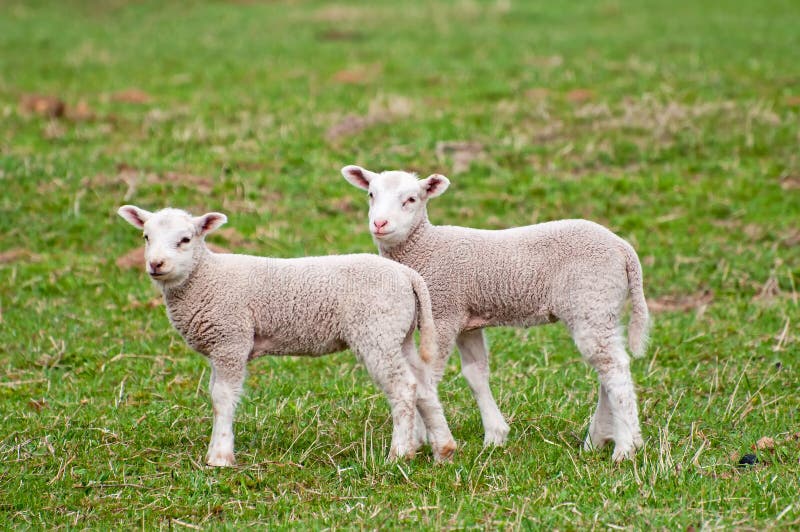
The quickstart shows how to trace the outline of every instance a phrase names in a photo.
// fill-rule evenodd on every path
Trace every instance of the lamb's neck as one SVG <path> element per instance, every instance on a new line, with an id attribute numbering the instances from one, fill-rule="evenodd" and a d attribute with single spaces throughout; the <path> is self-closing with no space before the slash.
<path id="1" fill-rule="evenodd" d="M 388 245 L 379 243 L 379 251 L 382 256 L 404 264 L 411 265 L 419 264 L 421 260 L 431 256 L 436 246 L 435 239 L 436 227 L 430 224 L 426 216 L 409 234 L 407 238 L 402 242 L 392 245 Z"/>
<path id="2" fill-rule="evenodd" d="M 184 281 L 178 284 L 170 285 L 165 285 L 161 287 L 164 296 L 165 304 L 168 306 L 181 302 L 199 289 L 201 289 L 208 284 L 203 282 L 199 279 L 206 277 L 205 273 L 210 267 L 210 253 L 207 249 L 203 249 L 199 253 L 192 271 Z"/>

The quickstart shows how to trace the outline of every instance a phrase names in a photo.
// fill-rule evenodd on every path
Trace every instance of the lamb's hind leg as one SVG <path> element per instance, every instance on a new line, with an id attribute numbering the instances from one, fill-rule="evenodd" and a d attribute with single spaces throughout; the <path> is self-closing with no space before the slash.
<path id="1" fill-rule="evenodd" d="M 456 340 L 461 357 L 462 373 L 469 385 L 480 411 L 485 432 L 484 445 L 503 445 L 506 441 L 510 429 L 498 407 L 493 397 L 489 384 L 489 369 L 488 350 L 483 330 L 477 329 L 460 333 Z"/>
<path id="2" fill-rule="evenodd" d="M 599 443 L 594 440 L 608 439 L 608 429 L 610 424 L 615 447 L 612 457 L 615 463 L 633 457 L 637 448 L 643 444 L 638 417 L 637 401 L 630 369 L 630 358 L 625 350 L 622 336 L 618 330 L 606 331 L 588 328 L 573 331 L 576 344 L 587 361 L 598 372 L 601 388 L 599 392 L 598 409 L 593 418 L 590 428 L 589 438 L 592 444 Z"/>
<path id="3" fill-rule="evenodd" d="M 456 445 L 444 416 L 443 409 L 438 397 L 437 388 L 431 367 L 419 359 L 414 342 L 412 329 L 403 344 L 403 353 L 415 377 L 417 385 L 417 406 L 415 447 L 417 448 L 429 439 L 436 461 L 448 460 L 456 450 Z"/>
<path id="4" fill-rule="evenodd" d="M 608 442 L 614 439 L 614 420 L 609 403 L 608 395 L 601 381 L 598 390 L 598 401 L 597 408 L 591 419 L 587 436 L 584 445 L 584 450 L 600 449 L 604 447 Z"/>
<path id="5" fill-rule="evenodd" d="M 385 393 L 389 402 L 393 421 L 392 438 L 388 460 L 394 460 L 400 458 L 412 458 L 416 450 L 414 439 L 417 387 L 415 378 L 410 367 L 404 358 L 400 350 L 392 351 L 379 348 L 374 348 L 367 352 L 363 349 L 358 349 L 359 356 L 373 380 Z"/>

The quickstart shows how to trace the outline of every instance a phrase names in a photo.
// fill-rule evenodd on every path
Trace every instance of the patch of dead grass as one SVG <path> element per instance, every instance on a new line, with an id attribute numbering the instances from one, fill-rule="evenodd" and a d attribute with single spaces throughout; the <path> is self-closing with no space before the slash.
<path id="1" fill-rule="evenodd" d="M 789 248 L 797 246 L 800 246 L 800 228 L 793 228 L 783 232 L 780 236 L 780 243 L 785 247 Z"/>
<path id="2" fill-rule="evenodd" d="M 780 179 L 780 185 L 783 190 L 800 190 L 800 176 L 791 175 L 789 176 L 785 176 Z"/>
<path id="3" fill-rule="evenodd" d="M 352 31 L 337 29 L 331 29 L 319 33 L 315 36 L 318 40 L 329 41 L 357 41 L 362 40 L 366 37 L 364 34 L 358 31 Z"/>
<path id="4" fill-rule="evenodd" d="M 409 116 L 414 108 L 413 101 L 400 96 L 388 96 L 386 97 L 379 97 L 370 102 L 369 109 L 366 115 L 347 114 L 329 127 L 325 134 L 325 139 L 334 144 L 345 138 L 355 135 L 375 125 L 389 123 Z"/>
<path id="5" fill-rule="evenodd" d="M 68 107 L 66 113 L 67 118 L 74 121 L 87 121 L 94 120 L 96 116 L 95 112 L 92 109 L 87 102 L 88 101 L 82 99 L 74 106 Z"/>
<path id="6" fill-rule="evenodd" d="M 524 63 L 540 69 L 554 69 L 563 66 L 564 60 L 561 55 L 551 55 L 549 56 L 532 56 L 525 59 Z"/>
<path id="7" fill-rule="evenodd" d="M 771 301 L 779 297 L 782 293 L 777 277 L 773 274 L 763 284 L 756 295 L 752 298 L 754 302 L 759 302 L 757 301 L 766 302 Z"/>
<path id="8" fill-rule="evenodd" d="M 574 104 L 583 103 L 595 99 L 595 93 L 592 89 L 580 88 L 569 91 L 565 95 L 565 99 L 569 102 Z"/>
<path id="9" fill-rule="evenodd" d="M 340 23 L 345 22 L 353 22 L 363 20 L 369 18 L 371 10 L 361 6 L 334 4 L 318 9 L 312 13 L 310 18 L 315 21 Z"/>
<path id="10" fill-rule="evenodd" d="M 286 207 L 285 203 L 284 196 L 280 191 L 270 190 L 261 190 L 257 198 L 250 198 L 227 195 L 222 198 L 222 207 L 228 211 L 239 213 L 254 213 L 259 214 L 277 212 L 285 212 Z"/>
<path id="11" fill-rule="evenodd" d="M 33 114 L 50 118 L 59 118 L 65 115 L 66 103 L 61 99 L 55 96 L 36 94 L 25 94 L 20 97 L 19 107 L 22 114 Z"/>
<path id="12" fill-rule="evenodd" d="M 356 212 L 358 209 L 356 200 L 349 196 L 343 196 L 345 197 L 335 198 L 330 201 L 331 206 L 338 212 L 349 213 Z"/>
<path id="13" fill-rule="evenodd" d="M 644 148 L 652 145 L 653 140 L 658 141 L 660 146 L 669 147 L 679 134 L 689 131 L 699 134 L 709 121 L 721 124 L 736 125 L 736 131 L 742 130 L 750 139 L 754 126 L 777 126 L 785 120 L 774 111 L 768 103 L 758 101 L 745 103 L 730 101 L 712 101 L 688 103 L 676 101 L 666 101 L 649 95 L 639 98 L 626 98 L 619 102 L 594 101 L 598 96 L 590 89 L 576 89 L 565 94 L 564 99 L 573 105 L 573 110 L 563 113 L 556 104 L 548 99 L 549 90 L 541 88 L 533 88 L 526 92 L 526 99 L 535 106 L 523 108 L 513 103 L 497 110 L 505 115 L 514 115 L 523 111 L 527 116 L 517 122 L 520 136 L 538 143 L 585 139 L 590 143 L 599 137 L 604 138 L 611 133 L 622 133 L 626 140 Z M 788 177 L 782 180 L 782 186 L 788 189 L 800 187 L 798 178 Z M 585 157 L 591 154 L 575 151 L 575 158 Z"/>
<path id="14" fill-rule="evenodd" d="M 690 294 L 672 294 L 649 299 L 647 301 L 648 308 L 653 312 L 684 312 L 701 309 L 711 304 L 714 298 L 712 291 L 706 289 Z"/>
<path id="15" fill-rule="evenodd" d="M 437 143 L 435 153 L 440 164 L 444 164 L 447 159 L 452 159 L 452 166 L 451 173 L 458 174 L 468 171 L 473 161 L 484 159 L 486 156 L 485 146 L 480 142 L 474 141 L 441 141 Z"/>
<path id="16" fill-rule="evenodd" d="M 49 120 L 45 125 L 42 131 L 43 137 L 50 140 L 55 139 L 59 139 L 65 136 L 67 132 L 67 130 L 62 123 L 56 120 Z"/>
<path id="17" fill-rule="evenodd" d="M 136 168 L 121 162 L 117 167 L 117 175 L 99 174 L 82 180 L 83 186 L 95 188 L 100 187 L 114 187 L 123 184 L 128 188 L 124 194 L 123 201 L 128 201 L 134 197 L 141 185 L 148 185 L 167 184 L 173 186 L 185 186 L 193 189 L 203 195 L 209 195 L 213 190 L 215 183 L 212 177 L 181 172 L 169 171 L 160 174 L 150 171 Z"/>
<path id="18" fill-rule="evenodd" d="M 759 439 L 753 447 L 754 450 L 770 450 L 775 448 L 775 442 L 773 438 L 765 436 Z"/>
<path id="19" fill-rule="evenodd" d="M 129 308 L 133 309 L 142 308 L 156 308 L 163 305 L 163 299 L 161 296 L 157 296 L 144 301 L 136 300 L 131 301 Z"/>
<path id="20" fill-rule="evenodd" d="M 133 104 L 145 104 L 152 101 L 152 97 L 146 92 L 137 88 L 129 88 L 109 94 L 109 99 L 114 102 Z"/>
<path id="21" fill-rule="evenodd" d="M 227 244 L 233 247 L 244 247 L 247 243 L 247 239 L 236 229 L 232 227 L 224 227 L 214 232 L 210 236 L 223 239 Z"/>
<path id="22" fill-rule="evenodd" d="M 0 264 L 9 264 L 23 261 L 32 262 L 38 262 L 42 259 L 39 255 L 25 248 L 14 248 L 3 251 L 0 251 Z"/>
<path id="23" fill-rule="evenodd" d="M 526 90 L 524 94 L 526 99 L 536 102 L 542 101 L 547 99 L 550 94 L 550 89 L 540 87 L 530 88 L 531 89 Z"/>
<path id="24" fill-rule="evenodd" d="M 381 74 L 383 67 L 380 63 L 374 63 L 367 65 L 360 65 L 335 72 L 332 78 L 333 81 L 340 84 L 359 85 L 366 85 L 375 81 Z"/>

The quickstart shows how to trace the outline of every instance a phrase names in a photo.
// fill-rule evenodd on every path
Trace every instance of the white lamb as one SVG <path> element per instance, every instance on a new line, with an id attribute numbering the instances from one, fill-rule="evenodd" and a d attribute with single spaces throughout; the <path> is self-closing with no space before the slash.
<path id="1" fill-rule="evenodd" d="M 118 212 L 127 222 L 144 231 L 146 270 L 162 292 L 170 320 L 191 347 L 209 358 L 212 370 L 210 387 L 214 416 L 211 439 L 206 460 L 212 466 L 234 465 L 233 417 L 242 389 L 248 360 L 264 355 L 323 355 L 350 347 L 388 398 L 394 423 L 389 458 L 411 457 L 420 445 L 425 428 L 437 460 L 448 459 L 456 448 L 443 414 L 428 361 L 437 355 L 428 292 L 423 279 L 414 270 L 371 254 L 281 259 L 209 252 L 203 237 L 227 221 L 226 215 L 215 213 L 194 217 L 182 210 L 166 209 L 152 213 L 134 206 L 122 206 Z M 420 328 L 420 355 L 416 350 L 413 337 L 418 317 Z"/>
<path id="2" fill-rule="evenodd" d="M 450 180 L 438 174 L 419 181 L 414 174 L 394 170 L 378 174 L 356 166 L 345 166 L 341 172 L 350 183 L 369 192 L 369 228 L 381 255 L 411 267 L 423 275 L 431 295 L 440 359 L 434 371 L 438 382 L 455 343 L 459 348 L 464 375 L 479 406 L 485 431 L 484 444 L 503 445 L 510 430 L 496 404 L 489 386 L 488 353 L 483 327 L 504 325 L 525 326 L 564 321 L 584 359 L 598 372 L 600 385 L 597 409 L 591 420 L 585 448 L 600 448 L 612 439 L 615 443 L 614 461 L 631 458 L 643 443 L 638 418 L 638 407 L 619 319 L 628 294 L 633 304 L 628 332 L 629 346 L 634 356 L 643 356 L 647 340 L 648 312 L 643 293 L 641 266 L 636 253 L 628 243 L 600 225 L 584 220 L 564 220 L 498 231 L 451 226 L 434 226 L 427 220 L 426 201 L 445 192 Z"/>

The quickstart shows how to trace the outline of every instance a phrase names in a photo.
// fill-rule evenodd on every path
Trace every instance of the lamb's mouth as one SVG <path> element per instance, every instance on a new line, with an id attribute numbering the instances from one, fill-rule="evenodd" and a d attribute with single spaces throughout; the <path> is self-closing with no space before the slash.
<path id="1" fill-rule="evenodd" d="M 394 231 L 385 231 L 383 232 L 372 232 L 373 236 L 380 239 L 381 238 L 392 235 Z"/>
<path id="2" fill-rule="evenodd" d="M 158 280 L 163 278 L 167 276 L 169 272 L 149 272 L 150 277 Z"/>

